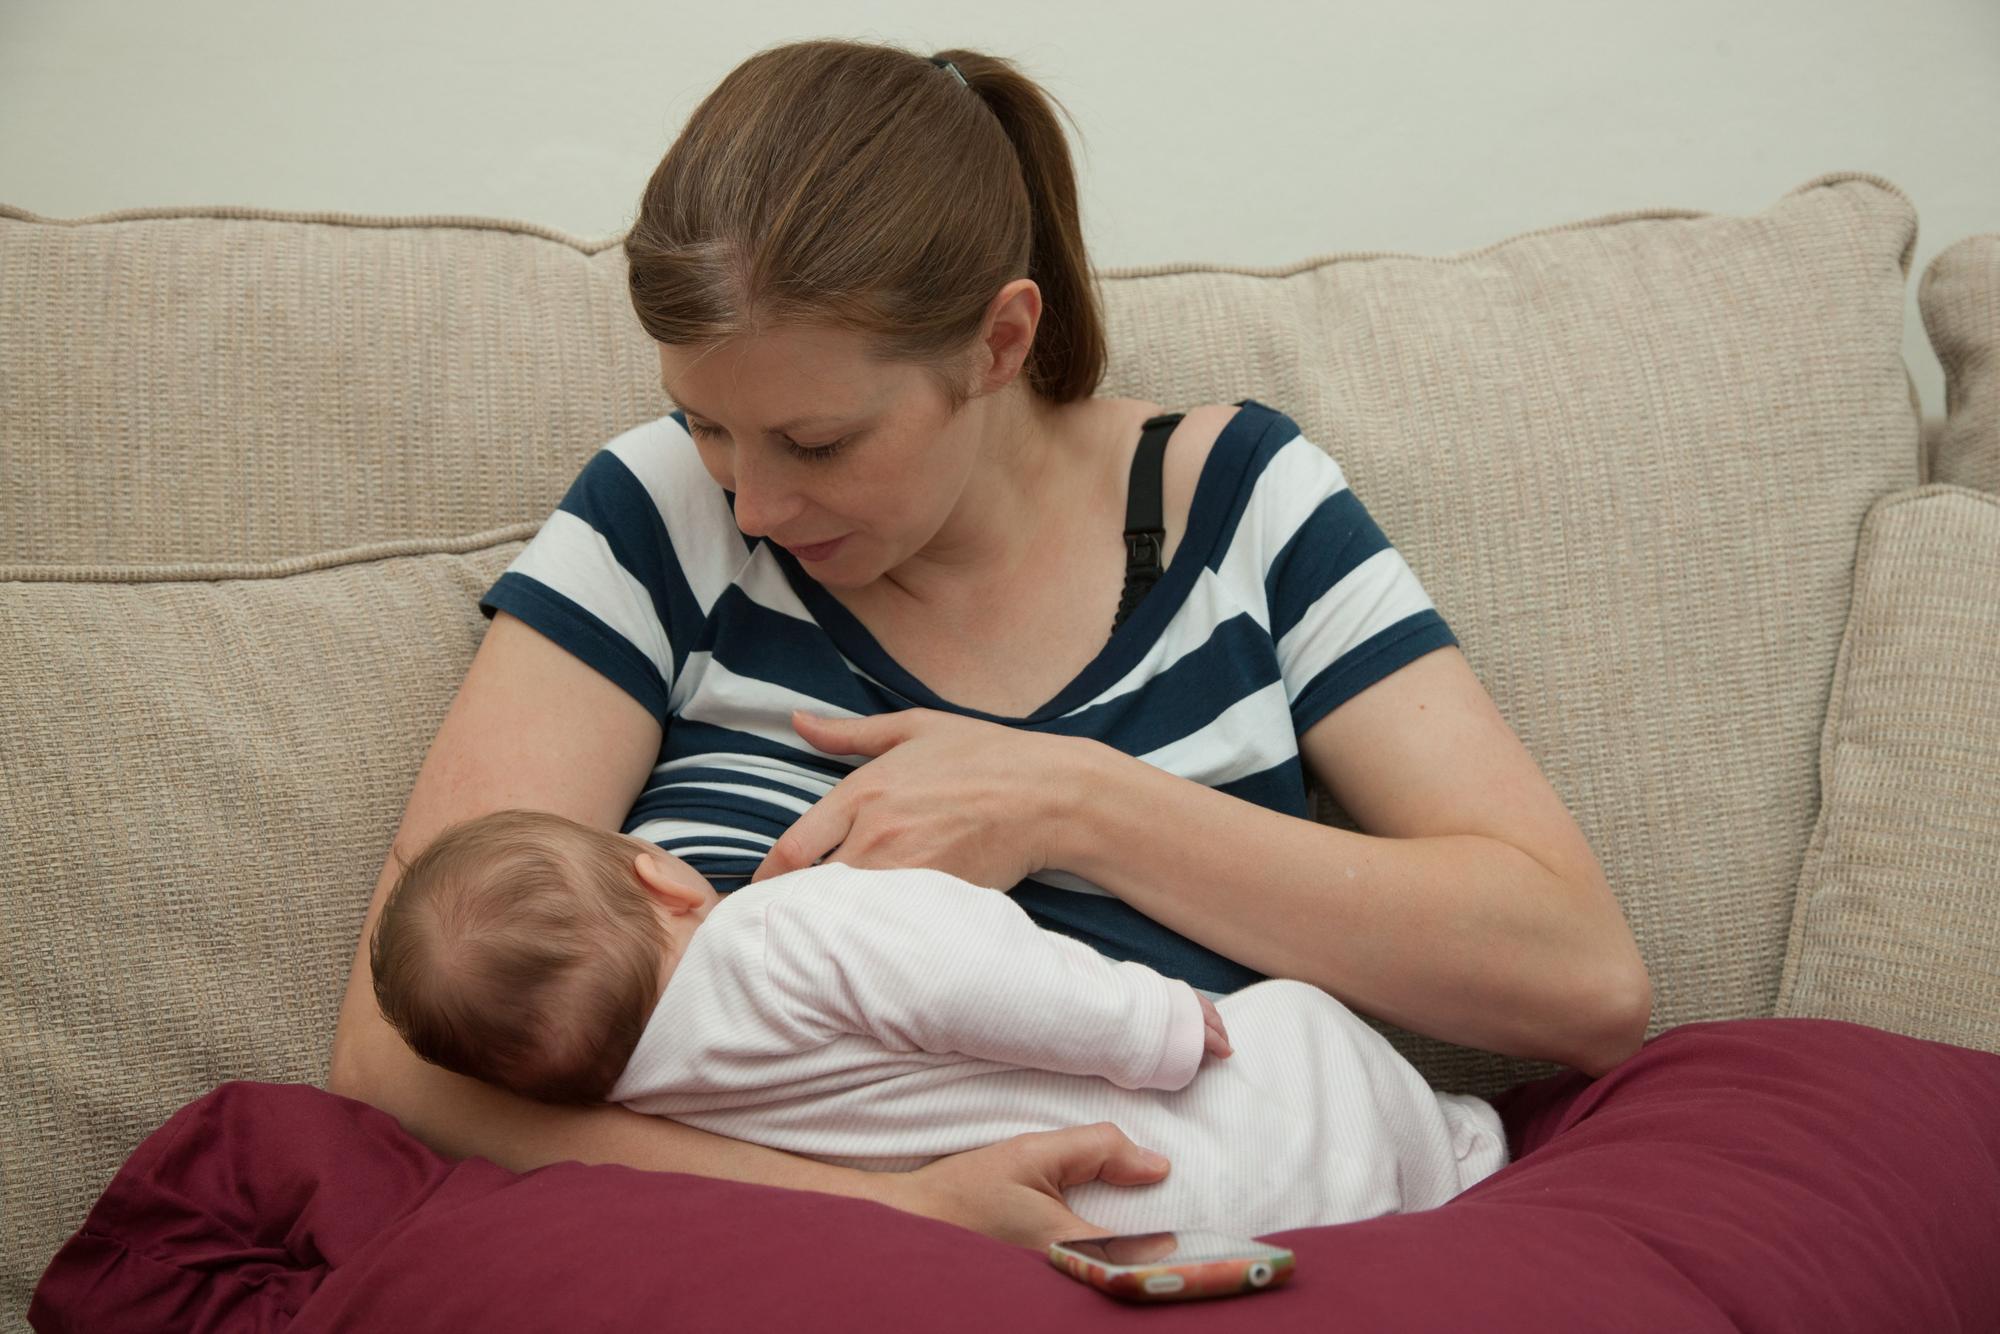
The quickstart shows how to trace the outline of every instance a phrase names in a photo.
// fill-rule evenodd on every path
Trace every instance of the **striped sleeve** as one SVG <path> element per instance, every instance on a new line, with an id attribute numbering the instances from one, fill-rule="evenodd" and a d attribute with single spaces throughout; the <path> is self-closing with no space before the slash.
<path id="1" fill-rule="evenodd" d="M 1353 696 L 1422 655 L 1458 642 L 1418 579 L 1349 486 L 1335 458 L 1303 435 L 1296 435 L 1275 453 L 1258 485 L 1266 547 L 1265 590 L 1271 636 L 1275 644 L 1296 733 L 1300 735 Z"/>
<path id="2" fill-rule="evenodd" d="M 502 609 L 551 639 L 630 694 L 665 728 L 678 669 L 697 639 L 704 615 L 669 539 L 658 478 L 648 476 L 660 443 L 654 428 L 641 428 L 600 449 L 590 458 L 545 523 L 482 597 L 478 606 L 487 617 Z"/>

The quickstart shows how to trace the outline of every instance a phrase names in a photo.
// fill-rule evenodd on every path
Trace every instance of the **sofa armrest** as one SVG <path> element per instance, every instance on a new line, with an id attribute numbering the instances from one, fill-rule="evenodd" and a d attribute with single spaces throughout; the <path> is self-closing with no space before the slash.
<path id="1" fill-rule="evenodd" d="M 2000 496 L 1943 483 L 1888 494 L 1869 510 L 1860 535 L 1850 613 L 1834 675 L 1820 751 L 1821 809 L 1802 867 L 1776 1014 L 1860 1022 L 1918 1037 L 2000 1052 L 2000 809 L 1995 799 L 2000 766 Z"/>

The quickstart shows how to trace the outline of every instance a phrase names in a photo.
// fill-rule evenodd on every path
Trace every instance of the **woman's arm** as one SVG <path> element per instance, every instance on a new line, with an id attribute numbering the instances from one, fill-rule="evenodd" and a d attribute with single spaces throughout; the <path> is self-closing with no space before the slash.
<path id="1" fill-rule="evenodd" d="M 1650 982 L 1620 907 L 1583 835 L 1455 646 L 1413 660 L 1318 720 L 1301 738 L 1302 757 L 1366 834 L 1277 813 L 1091 741 L 1079 744 L 1049 864 L 1091 880 L 1175 931 L 1264 974 L 1311 981 L 1360 1012 L 1447 1041 L 1519 1057 L 1557 1061 L 1597 1076 L 1638 1049 L 1651 1012 Z"/>
<path id="2" fill-rule="evenodd" d="M 518 1172 L 557 1161 L 604 1162 L 867 1198 L 1037 1249 L 1060 1237 L 1104 1235 L 1062 1204 L 1061 1186 L 1096 1179 L 1132 1185 L 1157 1180 L 1167 1168 L 1143 1162 L 1139 1148 L 1108 1122 L 1019 1136 L 905 1173 L 870 1173 L 831 1165 L 612 1106 L 577 1108 L 538 1103 L 431 1065 L 413 1054 L 376 1008 L 367 942 L 400 867 L 388 856 L 365 915 L 333 1041 L 328 1088 L 390 1112 L 416 1137 L 450 1158 L 480 1155 Z M 510 806 L 548 810 L 616 830 L 657 760 L 662 728 L 637 701 L 578 659 L 506 612 L 497 612 L 415 780 L 391 849 L 410 859 L 448 824 Z"/>
<path id="3" fill-rule="evenodd" d="M 450 823 L 507 806 L 550 810 L 599 827 L 617 828 L 658 757 L 662 728 L 637 701 L 568 652 L 505 612 L 497 612 L 417 776 L 392 847 L 409 859 Z M 835 1167 L 612 1106 L 575 1108 L 539 1103 L 436 1067 L 416 1057 L 378 1011 L 366 944 L 400 868 L 387 857 L 363 923 L 334 1039 L 329 1081 L 331 1091 L 370 1102 L 397 1117 L 418 1138 L 452 1158 L 478 1154 L 518 1171 L 560 1160 L 606 1162 L 879 1198 L 887 1183 L 851 1169 Z"/>

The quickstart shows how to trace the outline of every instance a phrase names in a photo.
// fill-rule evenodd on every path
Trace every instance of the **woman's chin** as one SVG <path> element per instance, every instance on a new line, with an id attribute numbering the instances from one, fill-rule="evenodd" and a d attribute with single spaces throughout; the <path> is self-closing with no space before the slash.
<path id="1" fill-rule="evenodd" d="M 851 541 L 842 543 L 841 548 L 828 559 L 813 561 L 799 561 L 800 566 L 818 583 L 824 587 L 846 589 L 862 587 L 873 581 L 874 576 L 859 561 L 855 560 L 849 548 L 853 545 Z"/>
<path id="2" fill-rule="evenodd" d="M 814 570 L 810 572 L 815 581 L 824 588 L 851 591 L 864 587 L 874 581 L 863 578 L 848 578 L 838 571 Z"/>

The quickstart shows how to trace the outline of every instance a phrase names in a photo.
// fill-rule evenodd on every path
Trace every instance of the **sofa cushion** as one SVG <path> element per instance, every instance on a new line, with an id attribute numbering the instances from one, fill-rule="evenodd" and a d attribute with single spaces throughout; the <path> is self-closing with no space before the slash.
<path id="1" fill-rule="evenodd" d="M 0 204 L 0 435 L 7 445 L 8 485 L 0 490 L 0 564 L 116 565 L 279 560 L 379 542 L 471 533 L 543 517 L 595 445 L 661 411 L 656 353 L 630 310 L 619 237 L 585 240 L 529 223 L 472 218 L 379 217 L 227 207 L 133 209 L 71 221 Z"/>
<path id="2" fill-rule="evenodd" d="M 486 627 L 476 601 L 529 535 L 515 528 L 462 540 L 353 552 L 273 566 L 211 567 L 135 579 L 0 582 L 0 811 L 0 882 L 8 896 L 0 948 L 0 1101 L 8 1118 L 0 1158 L 0 1308 L 20 1311 L 32 1279 L 130 1149 L 171 1110 L 226 1079 L 322 1080 L 359 926 L 413 778 Z"/>
<path id="3" fill-rule="evenodd" d="M 1448 1203 L 1428 1211 L 1270 1234 L 1298 1257 L 1294 1279 L 1271 1292 L 1142 1313 L 1056 1273 L 1041 1253 L 867 1200 L 681 1174 L 566 1161 L 517 1176 L 478 1156 L 448 1163 L 375 1108 L 310 1087 L 230 1083 L 185 1106 L 135 1151 L 41 1280 L 31 1312 L 44 1329 L 533 1330 L 564 1329 L 1072 1331 L 1148 1325 L 1251 1332 L 1373 1330 L 1550 1334 L 1587 1330 L 1722 1332 L 1990 1330 L 2000 1326 L 2000 1213 L 2000 1057 L 1833 1021 L 1756 1019 L 1679 1027 L 1595 1082 L 1571 1073 L 1512 1089 L 1498 1101 L 1515 1160 Z"/>
<path id="4" fill-rule="evenodd" d="M 1457 634 L 1471 666 L 1584 829 L 1623 905 L 1654 980 L 1653 1031 L 1685 1021 L 1771 1013 L 1798 871 L 1819 803 L 1814 757 L 1849 594 L 1854 539 L 1871 502 L 1917 483 L 1919 423 L 1900 349 L 1917 217 L 1906 195 L 1878 177 L 1846 172 L 1812 179 L 1750 217 L 1654 209 L 1567 223 L 1452 255 L 1336 254 L 1268 270 L 1180 265 L 1121 270 L 1109 287 L 1112 390 L 1176 405 L 1233 398 L 1246 381 L 1332 455 Z M 1542 1069 L 1377 1026 L 1438 1083 L 1483 1094 Z M 1353 827 L 1322 792 L 1323 819 Z"/>
<path id="5" fill-rule="evenodd" d="M 1886 498 L 1869 511 L 1857 553 L 1854 601 L 1835 673 L 1820 754 L 1823 802 L 1800 877 L 1777 1013 L 1851 1020 L 1911 1035 L 2000 1052 L 2000 495 L 1935 483 Z"/>
<path id="6" fill-rule="evenodd" d="M 2000 231 L 1965 237 L 1936 254 L 1925 269 L 1918 287 L 1918 305 L 1930 342 L 1944 370 L 1947 416 L 1928 452 L 1925 480 L 2000 493 Z"/>

